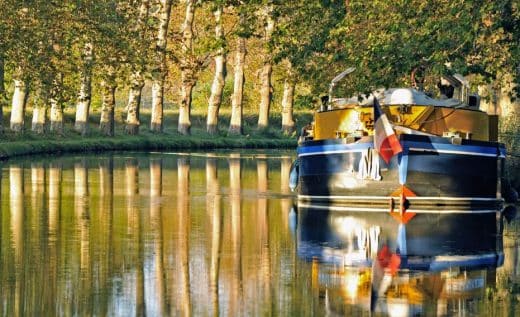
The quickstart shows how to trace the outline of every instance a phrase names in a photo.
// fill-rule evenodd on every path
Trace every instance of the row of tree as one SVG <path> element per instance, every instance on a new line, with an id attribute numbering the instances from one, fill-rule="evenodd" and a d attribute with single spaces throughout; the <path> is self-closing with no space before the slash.
<path id="1" fill-rule="evenodd" d="M 100 130 L 107 136 L 114 135 L 115 90 L 124 86 L 127 91 L 125 131 L 129 134 L 139 133 L 142 92 L 146 82 L 152 84 L 150 131 L 163 132 L 164 98 L 174 89 L 178 91 L 178 133 L 190 134 L 193 91 L 203 72 L 212 69 L 213 77 L 207 108 L 207 133 L 218 133 L 219 111 L 222 104 L 226 82 L 232 82 L 230 134 L 242 134 L 242 115 L 244 108 L 245 71 L 249 68 L 258 68 L 258 106 L 246 105 L 258 111 L 258 129 L 268 128 L 273 95 L 273 67 L 282 79 L 282 130 L 288 133 L 294 129 L 292 114 L 297 82 L 300 91 L 310 94 L 326 91 L 327 85 L 333 75 L 348 66 L 356 66 L 359 71 L 348 82 L 343 93 L 364 92 L 377 87 L 399 84 L 411 85 L 409 74 L 414 70 L 427 70 L 426 83 L 434 84 L 440 73 L 455 72 L 473 76 L 478 84 L 492 84 L 494 89 L 518 82 L 520 77 L 520 6 L 515 0 L 456 1 L 434 0 L 365 1 L 359 0 L 183 0 L 34 0 L 28 1 L 0 0 L 0 102 L 2 107 L 11 105 L 10 129 L 16 132 L 23 131 L 26 105 L 30 93 L 32 108 L 32 130 L 37 133 L 51 132 L 63 133 L 63 105 L 74 103 L 76 111 L 74 129 L 82 134 L 87 134 L 94 86 L 100 88 L 101 102 Z M 228 60 L 233 62 L 233 77 L 226 78 Z"/>

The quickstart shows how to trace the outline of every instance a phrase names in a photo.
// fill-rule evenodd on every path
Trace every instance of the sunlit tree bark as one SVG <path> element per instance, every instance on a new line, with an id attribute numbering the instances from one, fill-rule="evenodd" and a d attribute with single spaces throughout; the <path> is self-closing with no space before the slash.
<path id="1" fill-rule="evenodd" d="M 61 93 L 62 95 L 63 75 L 61 72 L 58 72 L 55 77 L 53 81 L 49 99 L 50 107 L 50 116 L 49 120 L 50 122 L 49 131 L 59 134 L 62 134 L 64 125 L 63 118 L 63 109 L 62 100 Z"/>
<path id="2" fill-rule="evenodd" d="M 163 128 L 163 106 L 164 82 L 165 80 L 167 67 L 166 62 L 166 53 L 168 28 L 172 4 L 172 0 L 159 0 L 160 7 L 158 16 L 159 20 L 158 34 L 155 49 L 155 68 L 152 72 L 152 106 L 150 130 L 154 132 L 162 132 Z"/>
<path id="3" fill-rule="evenodd" d="M 269 48 L 275 26 L 275 21 L 273 15 L 273 4 L 268 4 L 264 9 L 265 20 L 264 41 L 264 49 L 263 64 L 260 76 L 261 83 L 260 92 L 260 99 L 258 123 L 258 129 L 264 129 L 268 127 L 270 109 L 272 98 L 273 89 L 271 81 L 272 71 L 272 58 L 271 51 Z"/>
<path id="4" fill-rule="evenodd" d="M 142 90 L 144 86 L 144 75 L 140 72 L 136 71 L 131 75 L 129 95 L 127 109 L 127 117 L 126 121 L 125 132 L 130 135 L 137 135 L 139 132 L 140 120 L 139 122 L 140 112 L 140 107 Z"/>
<path id="5" fill-rule="evenodd" d="M 139 120 L 141 98 L 142 90 L 144 86 L 145 82 L 144 74 L 143 73 L 145 68 L 143 59 L 145 58 L 144 55 L 145 48 L 139 47 L 136 54 L 138 54 L 138 61 L 132 65 L 132 73 L 130 77 L 130 85 L 127 108 L 126 107 L 127 114 L 125 132 L 130 135 L 136 135 L 139 133 L 140 119 Z M 150 0 L 142 0 L 139 10 L 139 15 L 137 23 L 134 26 L 134 30 L 137 30 L 136 34 L 142 37 L 146 36 L 146 20 L 148 16 L 150 4 Z"/>
<path id="6" fill-rule="evenodd" d="M 232 103 L 229 133 L 233 135 L 240 135 L 243 133 L 242 124 L 244 85 L 245 78 L 244 74 L 246 51 L 246 39 L 238 34 L 237 41 L 237 46 L 235 54 L 234 75 L 234 85 L 231 103 Z M 240 18 L 240 23 L 245 23 L 242 14 Z"/>
<path id="7" fill-rule="evenodd" d="M 107 66 L 106 69 L 105 77 L 101 83 L 102 100 L 100 120 L 100 124 L 99 127 L 102 134 L 106 136 L 114 136 L 115 130 L 115 105 L 116 101 L 115 99 L 116 83 L 115 74 L 115 70 L 113 66 Z"/>
<path id="8" fill-rule="evenodd" d="M 92 96 L 91 97 L 92 85 L 92 69 L 94 60 L 92 43 L 86 43 L 83 50 L 82 55 L 83 65 L 82 65 L 80 90 L 76 107 L 76 113 L 74 130 L 82 135 L 86 135 L 88 132 L 88 121 L 89 115 Z"/>
<path id="9" fill-rule="evenodd" d="M 10 128 L 13 132 L 17 133 L 21 133 L 23 131 L 24 125 L 25 108 L 28 96 L 28 86 L 22 77 L 22 73 L 21 69 L 17 69 L 17 70 L 13 76 L 14 86 L 14 90 L 12 100 L 11 114 L 10 123 Z"/>
<path id="10" fill-rule="evenodd" d="M 180 62 L 181 76 L 181 82 L 180 103 L 178 125 L 178 132 L 184 135 L 189 135 L 191 130 L 191 113 L 192 91 L 196 83 L 195 76 L 195 71 L 196 64 L 194 60 L 193 45 L 193 28 L 196 0 L 185 0 L 186 6 L 184 22 L 182 28 L 182 57 Z"/>
<path id="11" fill-rule="evenodd" d="M 40 134 L 44 134 L 45 130 L 46 118 L 46 109 L 47 97 L 43 91 L 39 95 L 37 100 L 33 104 L 33 112 L 31 130 L 33 133 Z"/>
<path id="12" fill-rule="evenodd" d="M 5 68 L 4 57 L 2 53 L 0 51 L 0 133 L 3 133 L 3 109 L 6 104 L 7 98 L 5 88 Z"/>
<path id="13" fill-rule="evenodd" d="M 226 57 L 224 45 L 225 41 L 222 22 L 222 16 L 223 10 L 222 6 L 218 5 L 217 6 L 213 13 L 215 18 L 215 38 L 220 47 L 217 50 L 216 56 L 214 57 L 215 63 L 215 73 L 211 89 L 211 93 L 209 101 L 207 121 L 207 132 L 212 135 L 218 133 L 218 122 L 219 110 L 222 102 L 222 98 L 225 84 L 226 70 Z"/>
<path id="14" fill-rule="evenodd" d="M 293 117 L 294 98 L 294 94 L 296 82 L 295 81 L 294 76 L 291 65 L 289 65 L 284 83 L 284 89 L 282 103 L 282 132 L 285 134 L 291 134 L 294 130 L 294 125 L 295 125 Z"/>

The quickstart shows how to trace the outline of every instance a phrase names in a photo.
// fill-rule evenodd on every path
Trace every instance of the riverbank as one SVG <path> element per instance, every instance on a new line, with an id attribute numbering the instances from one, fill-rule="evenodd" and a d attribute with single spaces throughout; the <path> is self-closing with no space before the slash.
<path id="1" fill-rule="evenodd" d="M 295 148 L 297 144 L 297 134 L 286 135 L 281 132 L 281 117 L 273 116 L 270 121 L 271 125 L 268 129 L 260 131 L 255 129 L 257 117 L 253 115 L 244 115 L 243 135 L 227 135 L 229 116 L 225 111 L 221 116 L 218 135 L 209 135 L 205 130 L 205 117 L 203 113 L 193 113 L 192 118 L 191 136 L 182 135 L 177 132 L 177 113 L 173 111 L 165 112 L 164 133 L 154 133 L 150 132 L 146 123 L 149 122 L 149 112 L 145 111 L 141 115 L 141 124 L 139 135 L 129 135 L 124 132 L 123 114 L 116 114 L 116 124 L 115 135 L 112 137 L 102 136 L 98 129 L 99 115 L 93 114 L 90 120 L 90 131 L 87 136 L 82 136 L 73 130 L 74 113 L 65 113 L 64 132 L 60 135 L 50 133 L 36 134 L 30 131 L 31 116 L 26 117 L 24 133 L 14 134 L 6 128 L 9 124 L 6 119 L 10 117 L 8 112 L 4 114 L 4 132 L 1 138 L 0 147 L 0 159 L 7 159 L 18 156 L 41 154 L 52 154 L 112 151 L 160 151 L 180 149 L 229 149 L 252 148 Z M 310 120 L 309 113 L 295 114 L 296 131 Z"/>
<path id="2" fill-rule="evenodd" d="M 130 150 L 149 151 L 158 151 L 180 149 L 255 148 L 295 148 L 297 143 L 295 138 L 282 138 L 276 139 L 259 136 L 214 137 L 188 136 L 165 134 L 157 134 L 153 135 L 122 136 L 108 137 L 87 137 L 80 139 L 69 140 L 65 138 L 50 138 L 38 140 L 24 140 L 0 143 L 0 159 L 6 159 L 17 156 L 40 154 L 53 154 L 87 152 L 116 151 L 126 151 Z"/>

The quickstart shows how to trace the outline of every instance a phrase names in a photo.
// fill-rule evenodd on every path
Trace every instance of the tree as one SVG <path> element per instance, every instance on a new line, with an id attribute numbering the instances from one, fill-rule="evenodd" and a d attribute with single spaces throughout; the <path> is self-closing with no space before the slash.
<path id="1" fill-rule="evenodd" d="M 44 134 L 45 130 L 47 110 L 47 105 L 49 98 L 48 92 L 50 91 L 45 88 L 39 90 L 35 99 L 33 102 L 33 115 L 32 122 L 31 131 L 37 134 Z"/>
<path id="2" fill-rule="evenodd" d="M 246 57 L 247 51 L 246 47 L 248 38 L 253 37 L 257 22 L 256 15 L 256 5 L 255 0 L 251 0 L 249 1 L 238 1 L 237 3 L 233 3 L 235 12 L 238 16 L 238 22 L 234 32 L 236 40 L 236 48 L 234 62 L 234 78 L 233 93 L 231 99 L 231 113 L 230 124 L 228 132 L 231 135 L 241 135 L 243 132 L 242 120 L 243 110 L 245 75 Z"/>
<path id="3" fill-rule="evenodd" d="M 3 118 L 3 109 L 7 102 L 7 99 L 5 87 L 5 70 L 4 57 L 2 52 L 0 50 L 0 134 L 3 133 L 3 124 L 2 126 Z"/>
<path id="4" fill-rule="evenodd" d="M 10 129 L 16 133 L 20 133 L 24 130 L 25 115 L 25 111 L 28 95 L 29 80 L 35 68 L 34 58 L 38 55 L 38 38 L 37 34 L 38 26 L 37 11 L 24 3 L 14 3 L 16 4 L 6 5 L 7 14 L 3 12 L 5 20 L 2 21 L 6 24 L 2 27 L 6 38 L 3 50 L 7 61 L 11 63 L 12 71 L 11 77 L 14 83 L 14 87 L 12 101 L 10 124 Z"/>
<path id="5" fill-rule="evenodd" d="M 28 86 L 24 77 L 25 76 L 21 67 L 18 67 L 16 72 L 13 75 L 14 86 L 14 90 L 12 100 L 11 113 L 10 124 L 10 128 L 13 132 L 18 133 L 22 132 L 24 128 L 24 124 L 25 108 L 28 96 Z"/>
<path id="6" fill-rule="evenodd" d="M 166 75 L 166 71 L 167 67 L 166 62 L 166 53 L 168 28 L 172 4 L 172 0 L 162 0 L 158 2 L 160 6 L 158 14 L 159 23 L 155 48 L 155 55 L 154 68 L 152 71 L 152 109 L 150 130 L 154 132 L 162 132 L 163 128 L 163 105 L 164 83 Z"/>
<path id="7" fill-rule="evenodd" d="M 139 10 L 139 16 L 133 27 L 133 34 L 138 37 L 134 39 L 138 42 L 141 41 L 141 46 L 137 45 L 133 46 L 135 59 L 131 66 L 132 70 L 129 83 L 130 88 L 128 97 L 126 125 L 125 130 L 127 134 L 134 135 L 138 134 L 140 125 L 139 116 L 142 88 L 144 87 L 145 79 L 145 72 L 147 57 L 146 55 L 148 46 L 147 44 L 148 28 L 146 22 L 149 12 L 149 8 L 150 4 L 149 0 L 141 0 L 141 4 Z"/>
<path id="8" fill-rule="evenodd" d="M 115 98 L 115 94 L 117 86 L 116 81 L 116 73 L 114 65 L 106 65 L 104 75 L 101 84 L 102 101 L 101 110 L 100 122 L 99 127 L 102 134 L 106 136 L 114 136 L 115 124 L 114 115 L 115 117 L 115 106 L 116 102 Z"/>
<path id="9" fill-rule="evenodd" d="M 59 135 L 63 134 L 64 125 L 63 118 L 63 72 L 58 72 L 53 80 L 49 101 L 50 105 L 50 125 L 49 130 Z"/>
<path id="10" fill-rule="evenodd" d="M 389 3 L 357 1 L 351 0 L 349 4 L 349 16 L 334 32 L 333 42 L 344 49 L 344 60 L 346 65 L 358 67 L 359 71 L 349 83 L 351 91 L 364 92 L 383 86 L 387 87 L 395 85 L 411 85 L 410 72 L 417 67 L 425 67 L 427 71 L 426 88 L 436 85 L 440 75 L 456 72 L 466 75 L 471 74 L 479 74 L 488 80 L 496 76 L 499 69 L 506 69 L 515 64 L 510 55 L 510 34 L 506 35 L 503 28 L 490 21 L 501 21 L 505 15 L 505 8 L 512 5 L 512 1 L 469 1 L 457 2 L 408 0 Z M 496 51 L 505 53 L 498 57 Z M 496 41 L 493 45 L 492 36 Z"/>
<path id="11" fill-rule="evenodd" d="M 270 109 L 273 90 L 271 81 L 273 56 L 271 50 L 272 42 L 272 36 L 275 28 L 274 9 L 274 5 L 270 0 L 263 8 L 262 15 L 265 20 L 264 35 L 264 47 L 263 64 L 260 76 L 261 83 L 260 92 L 260 100 L 258 122 L 258 129 L 264 129 L 268 127 Z"/>
<path id="12" fill-rule="evenodd" d="M 478 31 L 471 54 L 465 59 L 469 65 L 469 72 L 475 74 L 473 80 L 478 81 L 480 92 L 484 86 L 489 88 L 487 101 L 496 101 L 488 111 L 498 111 L 504 119 L 502 127 L 509 131 L 517 129 L 520 117 L 520 109 L 518 101 L 520 94 L 520 6 L 513 1 L 507 0 L 499 1 L 486 1 L 481 4 L 480 13 L 481 17 L 479 23 L 475 25 Z"/>
<path id="13" fill-rule="evenodd" d="M 241 135 L 243 131 L 242 130 L 243 99 L 244 91 L 244 83 L 245 79 L 244 72 L 246 52 L 246 38 L 244 34 L 237 32 L 235 57 L 234 74 L 234 85 L 232 98 L 231 102 L 232 104 L 229 130 L 229 134 L 236 135 Z M 239 29 L 245 28 L 246 20 L 243 12 L 239 12 Z"/>
<path id="14" fill-rule="evenodd" d="M 212 135 L 218 133 L 218 116 L 225 84 L 226 70 L 226 40 L 225 40 L 222 22 L 223 4 L 220 2 L 215 2 L 213 12 L 215 19 L 215 39 L 217 47 L 214 59 L 215 61 L 215 70 L 213 82 L 211 89 L 211 95 L 209 100 L 207 120 L 207 132 Z"/>
<path id="15" fill-rule="evenodd" d="M 81 78 L 80 90 L 76 107 L 76 113 L 74 130 L 84 136 L 88 133 L 88 121 L 92 96 L 92 71 L 94 60 L 93 44 L 91 42 L 87 41 L 84 46 L 82 53 L 82 65 L 80 78 Z"/>
<path id="16" fill-rule="evenodd" d="M 286 62 L 286 75 L 284 80 L 284 84 L 282 104 L 282 132 L 285 134 L 291 134 L 294 130 L 295 123 L 293 117 L 294 99 L 294 95 L 296 83 L 294 73 L 292 69 L 290 62 Z"/>
<path id="17" fill-rule="evenodd" d="M 141 3 L 141 6 L 135 6 L 133 2 L 113 0 L 99 3 L 92 17 L 95 21 L 94 37 L 97 49 L 94 73 L 98 73 L 102 98 L 99 128 L 101 133 L 106 136 L 115 136 L 115 109 L 116 103 L 115 94 L 119 83 L 118 78 L 126 77 L 129 66 L 135 70 L 135 65 L 139 65 L 144 70 L 147 53 L 147 48 L 151 39 L 146 38 L 148 25 L 143 20 L 147 13 L 147 2 Z"/>
<path id="18" fill-rule="evenodd" d="M 185 0 L 185 13 L 184 22 L 182 26 L 182 51 L 180 60 L 181 78 L 181 86 L 179 111 L 178 132 L 184 135 L 189 135 L 191 128 L 191 113 L 192 91 L 196 83 L 197 61 L 196 56 L 193 50 L 193 27 L 195 12 L 196 0 Z"/>
<path id="19" fill-rule="evenodd" d="M 328 1 L 314 1 L 296 0 L 284 2 L 277 7 L 277 27 L 273 35 L 273 60 L 284 65 L 284 83 L 286 78 L 291 78 L 307 88 L 313 94 L 319 94 L 326 90 L 332 74 L 331 69 L 343 69 L 343 47 L 338 44 L 335 33 L 345 18 L 345 1 L 336 0 Z"/>
<path id="20" fill-rule="evenodd" d="M 50 108 L 49 119 L 49 131 L 58 135 L 63 135 L 64 125 L 63 107 L 66 102 L 76 97 L 77 89 L 76 82 L 72 79 L 77 72 L 76 43 L 78 38 L 77 35 L 79 33 L 75 6 L 71 6 L 64 2 L 43 1 L 38 6 L 40 12 L 39 17 L 44 30 L 42 43 L 46 43 L 38 65 L 38 76 L 39 80 L 36 80 L 36 84 L 44 99 L 44 111 L 47 112 Z"/>

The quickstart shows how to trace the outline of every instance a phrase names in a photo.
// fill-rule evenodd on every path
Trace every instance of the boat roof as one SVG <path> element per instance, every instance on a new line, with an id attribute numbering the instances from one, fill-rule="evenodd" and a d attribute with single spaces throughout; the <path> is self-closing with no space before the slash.
<path id="1" fill-rule="evenodd" d="M 363 95 L 361 97 L 339 98 L 333 98 L 332 102 L 335 106 L 340 107 L 350 105 L 368 106 L 373 105 L 374 95 L 382 105 L 412 105 L 435 106 L 450 107 L 461 106 L 462 102 L 457 99 L 436 99 L 429 96 L 424 92 L 411 88 L 391 88 L 389 89 L 379 89 L 373 92 L 369 96 Z"/>

